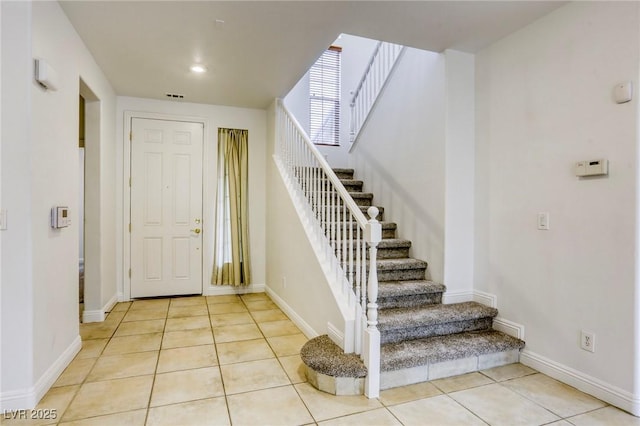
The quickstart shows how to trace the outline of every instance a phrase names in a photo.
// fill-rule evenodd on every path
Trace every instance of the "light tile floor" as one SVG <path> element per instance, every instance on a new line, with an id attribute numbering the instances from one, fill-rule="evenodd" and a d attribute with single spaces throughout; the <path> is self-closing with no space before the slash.
<path id="1" fill-rule="evenodd" d="M 103 323 L 80 324 L 83 348 L 39 404 L 38 409 L 56 410 L 58 418 L 54 421 L 3 420 L 2 424 L 75 425 L 301 425 L 307 424 L 340 425 L 640 425 L 639 419 L 520 364 L 515 364 L 460 376 L 383 391 L 380 398 L 338 397 L 317 391 L 307 383 L 302 373 L 299 350 L 307 340 L 301 332 L 264 293 L 238 296 L 190 297 L 144 300 L 118 304 Z"/>

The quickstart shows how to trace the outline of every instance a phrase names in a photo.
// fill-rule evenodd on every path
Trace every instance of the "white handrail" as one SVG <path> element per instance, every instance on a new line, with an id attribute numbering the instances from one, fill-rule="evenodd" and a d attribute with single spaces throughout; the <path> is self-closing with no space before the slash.
<path id="1" fill-rule="evenodd" d="M 365 388 L 365 395 L 376 398 L 379 394 L 380 358 L 380 340 L 377 325 L 377 299 L 378 289 L 376 255 L 377 246 L 381 239 L 381 225 L 376 219 L 378 212 L 377 207 L 368 207 L 368 220 L 312 141 L 298 122 L 279 99 L 276 105 L 276 162 L 294 197 L 300 201 L 299 205 L 303 216 L 310 219 L 304 221 L 308 232 L 312 234 L 312 243 L 317 244 L 329 269 L 327 276 L 331 284 L 354 315 L 353 329 L 344 330 L 344 352 L 354 352 L 361 355 L 368 370 Z"/>
<path id="2" fill-rule="evenodd" d="M 355 142 L 370 113 L 396 64 L 399 57 L 404 50 L 404 46 L 396 44 L 384 42 L 379 42 L 374 50 L 362 77 L 352 97 L 350 104 L 351 115 L 350 122 L 350 142 Z"/>
<path id="3" fill-rule="evenodd" d="M 344 199 L 349 209 L 355 217 L 360 225 L 364 226 L 368 221 L 333 170 L 324 157 L 317 148 L 311 141 L 306 132 L 294 116 L 287 111 L 281 100 L 278 100 L 278 104 L 281 109 L 287 116 L 287 118 L 295 128 L 306 144 L 306 148 L 313 154 L 315 160 L 327 176 L 327 177 L 340 193 L 340 197 Z"/>

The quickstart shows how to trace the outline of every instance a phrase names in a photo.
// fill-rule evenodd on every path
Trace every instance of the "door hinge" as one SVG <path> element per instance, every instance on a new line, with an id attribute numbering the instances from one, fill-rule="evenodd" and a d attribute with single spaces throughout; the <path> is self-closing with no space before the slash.
<path id="1" fill-rule="evenodd" d="M 130 177 L 129 179 L 129 186 L 130 188 L 132 184 L 132 180 Z"/>
<path id="2" fill-rule="evenodd" d="M 129 226 L 129 231 L 131 234 L 132 227 L 131 223 L 130 222 L 128 228 Z"/>
<path id="3" fill-rule="evenodd" d="M 131 273 L 131 268 L 129 268 L 128 273 L 129 278 L 131 278 L 132 272 Z"/>
<path id="4" fill-rule="evenodd" d="M 130 143 L 132 140 L 132 131 L 130 131 L 129 135 Z"/>

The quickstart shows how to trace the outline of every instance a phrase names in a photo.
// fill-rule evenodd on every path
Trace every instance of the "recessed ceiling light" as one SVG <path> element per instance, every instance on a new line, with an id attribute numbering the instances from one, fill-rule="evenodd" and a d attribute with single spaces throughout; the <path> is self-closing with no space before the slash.
<path id="1" fill-rule="evenodd" d="M 207 68 L 202 65 L 196 64 L 194 66 L 193 64 L 190 68 L 191 71 L 197 73 L 202 73 L 206 72 Z"/>

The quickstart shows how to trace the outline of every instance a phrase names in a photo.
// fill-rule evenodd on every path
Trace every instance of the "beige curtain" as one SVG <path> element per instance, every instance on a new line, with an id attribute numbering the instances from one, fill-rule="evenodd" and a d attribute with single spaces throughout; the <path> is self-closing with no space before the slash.
<path id="1" fill-rule="evenodd" d="M 214 269 L 212 279 L 212 285 L 248 285 L 250 281 L 248 223 L 248 213 L 247 209 L 248 193 L 248 130 L 219 128 L 218 133 L 218 179 L 216 229 L 216 239 L 214 255 Z"/>

